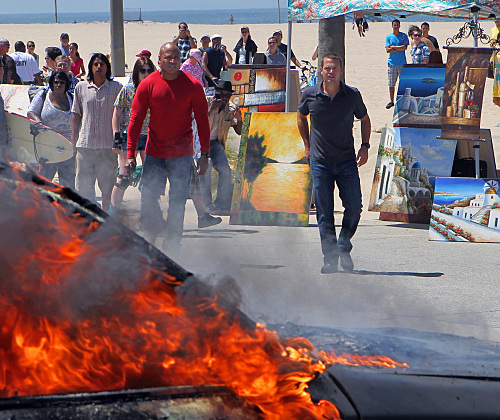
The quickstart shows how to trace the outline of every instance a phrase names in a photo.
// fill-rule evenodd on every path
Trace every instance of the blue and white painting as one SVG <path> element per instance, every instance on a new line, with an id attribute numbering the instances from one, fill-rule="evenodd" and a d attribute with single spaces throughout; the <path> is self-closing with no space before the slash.
<path id="1" fill-rule="evenodd" d="M 441 111 L 443 104 L 443 99 L 446 67 L 419 67 L 405 66 L 401 72 L 394 112 L 393 123 L 394 127 L 408 127 L 437 128 L 441 128 Z"/>
<path id="2" fill-rule="evenodd" d="M 435 189 L 429 233 L 429 239 L 434 240 L 456 242 L 500 242 L 500 210 L 499 179 L 451 178 L 436 178 Z"/>
<path id="3" fill-rule="evenodd" d="M 380 142 L 376 167 L 370 200 L 369 210 L 379 212 L 409 214 L 430 216 L 435 179 L 439 177 L 450 176 L 456 147 L 456 140 L 441 140 L 436 137 L 441 134 L 439 129 L 398 128 L 384 127 Z"/>

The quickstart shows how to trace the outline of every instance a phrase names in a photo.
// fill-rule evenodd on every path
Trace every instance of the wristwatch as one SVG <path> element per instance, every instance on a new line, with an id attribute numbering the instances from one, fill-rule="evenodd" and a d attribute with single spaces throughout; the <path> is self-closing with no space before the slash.
<path id="1" fill-rule="evenodd" d="M 364 147 L 362 146 L 366 147 L 368 149 L 370 149 L 370 143 L 365 143 L 367 142 L 361 144 L 361 147 Z"/>

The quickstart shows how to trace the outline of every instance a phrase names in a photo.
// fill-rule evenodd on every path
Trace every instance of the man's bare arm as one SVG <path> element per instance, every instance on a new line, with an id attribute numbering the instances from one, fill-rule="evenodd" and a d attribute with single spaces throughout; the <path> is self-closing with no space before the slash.
<path id="1" fill-rule="evenodd" d="M 310 146 L 309 137 L 309 126 L 307 118 L 307 116 L 302 114 L 298 110 L 297 115 L 297 124 L 299 132 L 303 140 L 305 148 L 304 156 L 309 163 Z"/>
<path id="2" fill-rule="evenodd" d="M 71 134 L 71 143 L 75 146 L 76 146 L 77 140 L 82 118 L 80 114 L 76 113 L 72 113 L 72 122 L 71 129 L 72 127 Z"/>

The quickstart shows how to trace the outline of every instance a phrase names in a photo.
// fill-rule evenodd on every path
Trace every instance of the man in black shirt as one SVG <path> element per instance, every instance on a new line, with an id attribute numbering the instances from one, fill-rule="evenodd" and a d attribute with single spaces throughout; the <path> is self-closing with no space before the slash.
<path id="1" fill-rule="evenodd" d="M 321 273 L 333 273 L 337 271 L 339 259 L 343 270 L 351 271 L 355 268 L 349 253 L 352 248 L 351 239 L 357 229 L 362 209 L 360 181 L 357 167 L 362 166 L 367 162 L 371 127 L 370 119 L 360 93 L 357 89 L 346 85 L 342 82 L 343 64 L 341 57 L 335 54 L 326 54 L 321 62 L 321 73 L 324 81 L 308 88 L 303 91 L 297 115 L 298 128 L 305 145 L 305 157 L 309 162 L 313 179 L 317 217 L 324 262 Z M 344 211 L 341 231 L 337 240 L 334 221 L 334 205 L 333 201 L 335 184 L 337 184 Z M 360 119 L 362 144 L 356 155 L 354 148 L 353 127 L 354 117 Z M 306 116 L 310 115 L 311 129 Z"/>
<path id="2" fill-rule="evenodd" d="M 10 42 L 6 39 L 0 39 L 0 64 L 3 68 L 3 76 L 0 83 L 10 84 L 14 84 L 23 85 L 23 82 L 17 72 L 16 64 L 12 57 L 7 54 L 10 48 Z"/>
<path id="3" fill-rule="evenodd" d="M 273 37 L 275 37 L 277 41 L 277 48 L 285 57 L 286 59 L 287 55 L 287 45 L 281 42 L 282 40 L 282 31 L 279 29 L 273 33 Z M 302 66 L 299 61 L 294 54 L 292 50 L 291 51 L 291 62 L 295 64 L 298 68 L 302 68 Z"/>
<path id="4" fill-rule="evenodd" d="M 432 43 L 435 48 L 435 49 L 439 51 L 439 45 L 437 39 L 429 34 L 429 30 L 430 28 L 429 23 L 425 22 L 421 24 L 421 28 L 423 37 L 429 39 Z"/>
<path id="5" fill-rule="evenodd" d="M 214 34 L 211 39 L 212 39 L 212 46 L 206 49 L 203 54 L 202 63 L 202 67 L 204 72 L 207 77 L 208 83 L 212 87 L 216 85 L 220 78 L 222 69 L 227 69 L 227 65 L 226 61 L 225 54 L 221 49 L 222 35 Z"/>

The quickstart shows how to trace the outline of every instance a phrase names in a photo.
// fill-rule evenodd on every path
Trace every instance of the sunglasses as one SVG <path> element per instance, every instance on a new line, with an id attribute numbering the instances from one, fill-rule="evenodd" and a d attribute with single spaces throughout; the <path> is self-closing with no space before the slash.
<path id="1" fill-rule="evenodd" d="M 187 30 L 187 27 L 180 27 L 180 30 Z"/>
<path id="2" fill-rule="evenodd" d="M 273 41 L 269 41 L 268 44 L 275 44 L 278 42 Z"/>
<path id="3" fill-rule="evenodd" d="M 220 94 L 219 96 L 222 98 L 229 98 L 227 99 L 231 98 L 232 94 Z"/>
<path id="4" fill-rule="evenodd" d="M 150 74 L 154 71 L 152 69 L 148 68 L 149 69 L 142 68 L 138 71 L 142 74 L 146 74 L 146 73 Z"/>
<path id="5" fill-rule="evenodd" d="M 248 33 L 248 31 L 241 31 L 242 34 L 244 34 Z"/>
<path id="6" fill-rule="evenodd" d="M 33 48 L 36 46 L 34 45 L 27 45 L 27 48 Z"/>
<path id="7" fill-rule="evenodd" d="M 419 34 L 413 34 L 414 37 L 420 37 L 423 35 Z"/>

